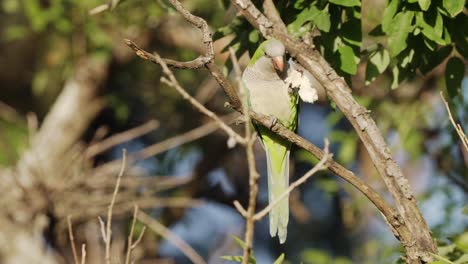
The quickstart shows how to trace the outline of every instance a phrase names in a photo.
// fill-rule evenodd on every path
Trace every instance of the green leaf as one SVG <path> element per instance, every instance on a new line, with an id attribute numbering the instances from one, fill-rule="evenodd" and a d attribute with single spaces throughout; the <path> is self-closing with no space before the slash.
<path id="1" fill-rule="evenodd" d="M 418 0 L 418 3 L 421 8 L 423 11 L 427 11 L 431 3 L 431 0 Z"/>
<path id="2" fill-rule="evenodd" d="M 343 46 L 338 49 L 338 51 L 340 55 L 340 69 L 345 72 L 351 74 L 355 74 L 357 70 L 357 62 L 356 57 L 353 50 L 350 46 Z"/>
<path id="3" fill-rule="evenodd" d="M 388 39 L 388 43 L 390 54 L 392 58 L 396 56 L 407 47 L 406 41 L 409 33 L 412 29 L 412 21 L 414 16 L 414 12 L 408 11 L 403 11 L 405 12 L 398 13 L 393 20 L 392 24 L 389 29 L 390 35 Z"/>
<path id="4" fill-rule="evenodd" d="M 319 30 L 326 32 L 328 32 L 330 28 L 330 16 L 326 9 L 322 10 L 318 9 L 315 5 L 311 5 L 311 6 L 303 10 L 299 13 L 294 21 L 288 25 L 288 30 L 296 36 L 301 36 L 310 30 L 310 25 L 304 25 L 311 21 L 315 26 L 316 25 Z"/>
<path id="5" fill-rule="evenodd" d="M 220 258 L 224 260 L 226 260 L 234 262 L 242 263 L 243 259 L 243 256 L 221 256 Z"/>
<path id="6" fill-rule="evenodd" d="M 345 6 L 349 7 L 356 6 L 361 6 L 361 2 L 358 0 L 330 0 L 328 1 L 337 5 Z"/>
<path id="7" fill-rule="evenodd" d="M 383 73 L 388 66 L 390 62 L 390 57 L 388 51 L 384 49 L 382 49 L 374 54 L 374 56 L 371 56 L 370 61 L 372 63 L 376 66 L 379 73 Z"/>
<path id="8" fill-rule="evenodd" d="M 330 14 L 327 12 L 324 11 L 320 12 L 318 16 L 317 16 L 313 19 L 313 23 L 317 26 L 318 29 L 324 32 L 329 32 L 331 24 L 330 19 Z"/>
<path id="9" fill-rule="evenodd" d="M 254 30 L 250 32 L 248 38 L 251 43 L 258 43 L 259 39 L 259 35 L 257 30 Z"/>
<path id="10" fill-rule="evenodd" d="M 282 264 L 284 260 L 285 256 L 285 255 L 283 252 L 274 262 L 273 264 Z"/>
<path id="11" fill-rule="evenodd" d="M 400 81 L 399 77 L 400 75 L 399 69 L 396 65 L 392 70 L 393 80 L 391 85 L 391 89 L 396 89 L 399 85 Z"/>
<path id="12" fill-rule="evenodd" d="M 307 28 L 303 25 L 310 21 L 314 18 L 319 15 L 320 11 L 316 6 L 313 5 L 308 8 L 303 10 L 302 12 L 298 14 L 295 20 L 287 26 L 289 32 L 293 33 L 296 36 L 301 36 L 305 34 L 310 28 L 311 27 Z"/>
<path id="13" fill-rule="evenodd" d="M 464 253 L 466 254 L 463 254 L 460 258 L 455 261 L 454 260 L 454 264 L 464 264 L 468 263 L 468 253 Z"/>
<path id="14" fill-rule="evenodd" d="M 456 245 L 452 244 L 445 246 L 439 246 L 438 249 L 438 254 L 442 256 L 445 256 L 451 253 L 455 250 Z"/>
<path id="15" fill-rule="evenodd" d="M 245 246 L 245 242 L 241 239 L 238 237 L 234 235 L 231 235 L 231 236 L 234 241 L 240 248 L 244 248 Z M 254 252 L 252 248 L 251 253 L 249 260 L 249 263 L 255 264 L 256 262 L 255 258 L 254 257 Z M 227 257 L 228 258 L 232 258 L 239 259 L 240 257 L 240 261 L 237 262 L 242 262 L 242 256 L 225 256 L 221 258 L 223 258 Z M 238 260 L 234 260 L 232 261 L 236 261 Z M 231 260 L 229 259 L 228 259 L 226 260 Z"/>
<path id="16" fill-rule="evenodd" d="M 454 264 L 454 263 L 447 259 L 439 255 L 435 254 L 433 254 L 431 253 L 432 256 L 440 261 L 439 263 L 448 264 Z M 434 263 L 433 261 L 432 263 Z"/>
<path id="17" fill-rule="evenodd" d="M 234 235 L 231 236 L 234 241 L 239 247 L 244 248 L 245 246 L 245 242 L 241 239 L 238 237 Z"/>
<path id="18" fill-rule="evenodd" d="M 413 60 L 415 52 L 414 49 L 410 49 L 409 51 L 405 51 L 402 55 L 406 55 L 401 60 L 400 66 L 403 68 L 406 68 Z"/>
<path id="19" fill-rule="evenodd" d="M 385 8 L 383 16 L 382 25 L 382 31 L 386 33 L 388 33 L 389 30 L 392 23 L 393 17 L 394 17 L 396 13 L 398 8 L 399 0 L 391 0 L 388 6 Z"/>
<path id="20" fill-rule="evenodd" d="M 439 13 L 441 12 L 435 12 L 437 13 L 435 17 L 436 18 L 435 20 L 434 29 L 435 33 L 439 36 L 442 36 L 444 30 L 443 23 L 443 19 L 442 14 Z"/>
<path id="21" fill-rule="evenodd" d="M 443 28 L 443 20 L 442 16 L 439 12 L 435 11 L 437 13 L 434 15 L 429 17 L 436 20 L 432 21 L 426 21 L 426 19 L 424 16 L 423 12 L 417 12 L 415 18 L 416 16 L 416 26 L 420 27 L 422 32 L 424 36 L 440 45 L 445 45 L 446 43 L 444 39 L 442 38 Z M 430 49 L 432 48 L 428 46 Z"/>
<path id="22" fill-rule="evenodd" d="M 468 231 L 465 232 L 459 236 L 458 236 L 454 242 L 456 244 L 457 248 L 463 251 L 464 253 L 468 253 Z"/>
<path id="23" fill-rule="evenodd" d="M 448 29 L 446 28 L 444 28 L 443 37 L 443 38 L 446 43 L 450 43 L 452 42 L 452 38 L 450 33 Z"/>
<path id="24" fill-rule="evenodd" d="M 449 13 L 451 17 L 454 17 L 461 12 L 462 12 L 463 8 L 464 8 L 465 0 L 443 0 L 443 6 L 445 10 Z"/>
<path id="25" fill-rule="evenodd" d="M 388 66 L 390 62 L 390 57 L 388 51 L 384 49 L 381 49 L 371 54 L 366 68 L 366 79 L 365 84 L 368 85 L 373 81 L 374 81 L 377 76 L 385 71 Z"/>
<path id="26" fill-rule="evenodd" d="M 456 96 L 461 92 L 461 85 L 464 75 L 465 69 L 463 61 L 460 58 L 456 57 L 451 57 L 447 63 L 445 73 L 445 77 L 446 87 L 448 94 L 452 99 Z"/>

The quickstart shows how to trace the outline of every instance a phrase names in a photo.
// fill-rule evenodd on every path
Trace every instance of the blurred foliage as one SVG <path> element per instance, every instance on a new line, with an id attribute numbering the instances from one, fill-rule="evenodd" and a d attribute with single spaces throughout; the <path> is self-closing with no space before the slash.
<path id="1" fill-rule="evenodd" d="M 468 231 L 467 231 L 453 238 L 453 242 L 445 243 L 439 243 L 438 250 L 438 254 L 433 256 L 438 259 L 430 264 L 459 264 L 468 263 Z"/>
<path id="2" fill-rule="evenodd" d="M 466 14 L 462 12 L 465 0 L 443 1 L 419 1 L 413 0 L 407 1 L 391 0 L 383 14 L 382 24 L 376 27 L 370 35 L 377 36 L 386 36 L 387 44 L 386 48 L 392 60 L 391 67 L 394 81 L 391 88 L 396 88 L 401 81 L 414 77 L 417 71 L 426 74 L 447 58 L 451 58 L 452 63 L 447 64 L 445 78 L 452 81 L 447 82 L 447 89 L 452 98 L 459 94 L 462 78 L 464 74 L 464 66 L 459 57 L 467 58 L 466 48 L 468 44 L 466 26 L 460 29 L 457 25 L 467 25 Z M 369 56 L 381 56 L 378 52 Z M 379 64 L 373 65 L 367 67 L 378 67 Z"/>
<path id="3" fill-rule="evenodd" d="M 26 147 L 28 140 L 28 136 L 27 129 L 24 123 L 20 122 L 11 121 L 0 118 L 0 127 L 2 128 L 0 131 L 0 167 L 5 166 L 11 164 L 17 160 L 20 156 Z"/>
<path id="4" fill-rule="evenodd" d="M 311 249 L 307 249 L 309 250 L 305 250 L 302 254 L 303 262 L 305 264 L 350 264 L 354 263 L 349 259 L 344 257 L 334 257 L 329 255 L 325 252 L 321 250 Z"/>

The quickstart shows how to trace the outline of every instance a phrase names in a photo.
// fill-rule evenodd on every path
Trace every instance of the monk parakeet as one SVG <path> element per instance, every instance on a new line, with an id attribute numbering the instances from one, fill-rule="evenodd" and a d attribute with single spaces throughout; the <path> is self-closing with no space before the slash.
<path id="1" fill-rule="evenodd" d="M 281 42 L 275 39 L 271 39 L 265 41 L 259 46 L 242 75 L 243 84 L 249 107 L 255 112 L 272 117 L 278 122 L 292 131 L 296 130 L 298 122 L 298 97 L 295 89 L 286 80 L 288 77 L 288 64 L 285 59 L 285 47 Z M 259 125 L 255 125 L 262 143 L 264 149 L 266 153 L 268 172 L 268 195 L 270 203 L 279 197 L 282 193 L 286 191 L 289 185 L 289 159 L 291 144 L 274 133 L 267 128 Z M 287 236 L 287 227 L 289 216 L 289 198 L 285 197 L 269 213 L 270 233 L 272 237 L 278 235 L 280 243 L 284 243 Z"/>

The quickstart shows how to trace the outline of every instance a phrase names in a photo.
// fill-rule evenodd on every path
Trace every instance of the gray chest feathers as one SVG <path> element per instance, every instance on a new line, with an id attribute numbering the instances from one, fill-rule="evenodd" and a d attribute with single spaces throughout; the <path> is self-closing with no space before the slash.
<path id="1" fill-rule="evenodd" d="M 242 76 L 242 79 L 250 97 L 250 102 L 252 110 L 261 114 L 275 117 L 281 121 L 289 120 L 292 110 L 291 100 L 290 98 L 288 86 L 282 79 L 281 80 L 273 67 L 270 59 L 262 57 L 251 67 L 246 68 Z"/>

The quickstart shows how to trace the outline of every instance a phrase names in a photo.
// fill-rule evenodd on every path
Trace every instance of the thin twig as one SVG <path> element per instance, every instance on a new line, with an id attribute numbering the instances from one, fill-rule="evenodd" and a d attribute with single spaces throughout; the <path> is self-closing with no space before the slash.
<path id="1" fill-rule="evenodd" d="M 445 99 L 442 92 L 440 92 L 440 96 L 443 102 L 448 113 L 449 118 L 459 137 L 463 145 L 466 152 L 468 153 L 468 139 L 465 132 L 464 131 L 460 124 L 456 123 L 451 113 L 448 102 Z"/>
<path id="2" fill-rule="evenodd" d="M 82 245 L 81 252 L 81 264 L 85 264 L 86 262 L 86 244 L 83 243 Z"/>
<path id="3" fill-rule="evenodd" d="M 195 264 L 207 264 L 203 259 L 192 247 L 163 225 L 153 218 L 143 212 L 139 211 L 138 214 L 138 219 L 143 223 L 150 229 L 172 243 L 186 256 Z"/>
<path id="4" fill-rule="evenodd" d="M 39 122 L 36 114 L 32 112 L 28 112 L 26 116 L 28 131 L 29 140 L 29 144 L 33 144 L 34 140 L 34 138 L 38 132 Z"/>
<path id="5" fill-rule="evenodd" d="M 116 145 L 129 141 L 133 139 L 144 135 L 154 130 L 159 127 L 159 122 L 155 120 L 150 120 L 144 124 L 136 127 L 114 135 L 92 145 L 87 148 L 86 153 L 86 157 L 91 158 L 98 154 L 103 152 Z"/>
<path id="6" fill-rule="evenodd" d="M 119 2 L 115 0 L 107 0 L 109 1 L 105 4 L 102 4 L 92 9 L 87 13 L 90 15 L 96 15 L 101 13 L 107 10 L 113 10 L 117 4 Z"/>
<path id="7" fill-rule="evenodd" d="M 103 4 L 98 6 L 90 10 L 88 14 L 91 15 L 95 15 L 103 12 L 109 9 L 109 5 L 107 4 Z"/>
<path id="8" fill-rule="evenodd" d="M 133 42 L 131 40 L 125 39 L 126 44 L 134 50 L 138 56 L 140 56 L 142 59 L 149 60 L 158 64 L 161 66 L 164 73 L 168 79 L 162 77 L 161 81 L 169 86 L 174 88 L 183 98 L 193 105 L 196 109 L 210 118 L 216 122 L 219 126 L 222 129 L 231 137 L 235 139 L 239 144 L 244 145 L 246 143 L 245 139 L 238 134 L 230 127 L 225 123 L 214 113 L 201 104 L 187 92 L 180 85 L 172 72 L 169 68 L 167 64 L 157 53 L 151 54 L 145 51 L 140 48 Z"/>
<path id="9" fill-rule="evenodd" d="M 140 151 L 133 153 L 129 153 L 127 156 L 127 163 L 131 164 L 135 161 L 139 159 L 146 159 L 150 157 L 164 152 L 173 148 L 193 141 L 203 137 L 212 133 L 219 129 L 219 126 L 216 121 L 212 121 L 191 130 L 178 135 L 173 136 L 169 138 L 149 146 Z M 121 160 L 118 159 L 113 161 L 106 163 L 94 169 L 92 175 L 98 175 L 107 174 L 116 170 L 121 165 Z M 232 124 L 235 120 L 235 116 L 239 115 L 236 113 L 233 113 L 220 117 L 226 124 Z"/>
<path id="10" fill-rule="evenodd" d="M 255 159 L 253 149 L 253 145 L 255 141 L 256 137 L 256 133 L 252 133 L 250 139 L 246 147 L 246 151 L 248 164 L 249 168 L 249 186 L 250 190 L 249 195 L 249 203 L 247 211 L 246 219 L 246 223 L 245 242 L 242 263 L 244 264 L 248 264 L 252 250 L 253 243 L 254 227 L 255 220 L 254 219 L 258 190 L 258 184 L 259 174 L 256 169 Z M 250 127 L 250 122 L 246 122 L 246 127 Z M 246 132 L 251 133 L 249 130 L 251 130 L 246 128 Z"/>
<path id="11" fill-rule="evenodd" d="M 214 132 L 219 129 L 219 124 L 215 121 L 207 123 L 182 134 L 171 137 L 167 139 L 154 144 L 147 147 L 136 154 L 138 157 L 145 158 L 159 154 L 170 149 L 187 143 L 196 140 Z M 231 124 L 234 120 L 234 118 L 239 115 L 237 113 L 231 114 L 233 113 L 227 115 L 220 118 L 222 120 L 227 124 Z"/>
<path id="12" fill-rule="evenodd" d="M 297 180 L 290 185 L 287 190 L 274 200 L 266 207 L 256 214 L 255 213 L 254 220 L 259 221 L 269 213 L 280 201 L 286 197 L 296 188 L 305 182 L 313 175 L 319 171 L 327 168 L 326 162 L 327 164 L 328 159 L 332 157 L 332 154 L 329 154 L 329 143 L 327 139 L 325 139 L 324 155 L 320 161 L 310 170 Z"/>
<path id="13" fill-rule="evenodd" d="M 106 229 L 105 250 L 105 259 L 107 264 L 111 263 L 110 249 L 111 239 L 112 230 L 111 232 L 112 218 L 112 213 L 113 207 L 115 203 L 116 197 L 119 190 L 121 179 L 125 171 L 126 165 L 126 151 L 124 148 L 122 151 L 122 163 L 120 171 L 118 175 L 115 187 L 111 201 L 111 202 L 108 208 L 107 217 Z"/>
<path id="14" fill-rule="evenodd" d="M 229 50 L 231 59 L 233 64 L 234 73 L 236 77 L 236 81 L 239 88 L 241 98 L 245 121 L 244 127 L 245 131 L 245 138 L 248 140 L 245 148 L 249 171 L 249 201 L 247 211 L 243 214 L 246 219 L 245 243 L 243 250 L 243 255 L 242 264 L 248 264 L 252 250 L 253 245 L 254 227 L 255 222 L 254 218 L 258 191 L 258 185 L 259 173 L 257 172 L 253 147 L 256 137 L 255 133 L 252 133 L 251 126 L 251 120 L 248 109 L 247 98 L 241 77 L 241 71 L 234 51 L 231 47 Z"/>
<path id="15" fill-rule="evenodd" d="M 130 232 L 128 236 L 127 248 L 125 264 L 130 264 L 131 254 L 132 251 L 136 246 L 139 242 L 143 236 L 145 229 L 145 227 L 142 229 L 138 238 L 135 243 L 132 242 L 133 238 L 136 221 L 137 219 L 138 207 L 135 203 L 134 208 L 134 210 L 132 223 Z"/>
<path id="16" fill-rule="evenodd" d="M 242 206 L 239 201 L 235 200 L 233 203 L 234 206 L 243 217 L 247 217 L 247 212 Z"/>
<path id="17" fill-rule="evenodd" d="M 131 246 L 132 250 L 136 248 L 136 247 L 140 242 L 141 241 L 146 230 L 146 226 L 143 226 L 143 227 L 137 239 Z"/>
<path id="18" fill-rule="evenodd" d="M 107 239 L 106 234 L 106 225 L 105 223 L 101 217 L 102 216 L 98 216 L 98 220 L 100 225 L 100 229 L 101 235 L 103 239 L 103 240 L 106 244 Z"/>
<path id="19" fill-rule="evenodd" d="M 214 51 L 212 37 L 209 27 L 206 21 L 200 17 L 194 15 L 184 8 L 180 2 L 176 0 L 169 0 L 176 10 L 190 23 L 196 27 L 201 30 L 204 46 L 205 44 L 205 54 L 201 55 L 197 58 L 191 61 L 187 62 L 181 62 L 167 59 L 163 59 L 168 65 L 179 68 L 186 68 L 193 69 L 200 68 L 204 66 L 208 63 L 213 62 L 214 58 Z"/>
<path id="20" fill-rule="evenodd" d="M 71 220 L 71 216 L 69 214 L 67 217 L 68 229 L 70 242 L 72 250 L 73 257 L 74 259 L 74 263 L 77 264 L 79 263 L 78 257 L 75 245 L 74 237 L 73 232 Z"/>

